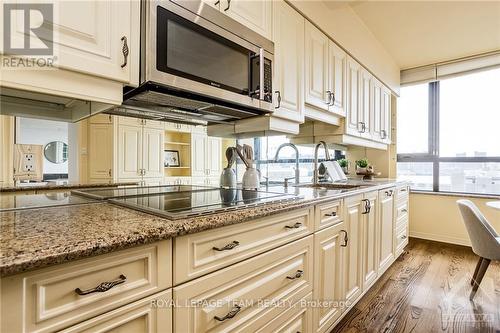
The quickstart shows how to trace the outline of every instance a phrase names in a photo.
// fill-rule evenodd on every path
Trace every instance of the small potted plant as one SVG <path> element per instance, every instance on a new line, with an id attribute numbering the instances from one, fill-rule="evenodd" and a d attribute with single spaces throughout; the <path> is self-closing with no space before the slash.
<path id="1" fill-rule="evenodd" d="M 355 161 L 356 165 L 356 171 L 359 173 L 366 173 L 366 168 L 367 168 L 369 163 L 367 159 L 365 158 L 363 159 L 357 160 Z"/>
<path id="2" fill-rule="evenodd" d="M 346 159 L 339 159 L 338 162 L 344 173 L 345 174 L 347 175 L 348 173 L 348 167 L 349 161 Z"/>

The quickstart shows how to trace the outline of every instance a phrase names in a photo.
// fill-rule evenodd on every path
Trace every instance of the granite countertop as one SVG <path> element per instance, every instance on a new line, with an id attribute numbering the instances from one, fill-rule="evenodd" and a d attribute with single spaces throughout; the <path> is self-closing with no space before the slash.
<path id="1" fill-rule="evenodd" d="M 82 183 L 67 181 L 46 181 L 48 182 L 33 183 L 29 183 L 29 185 L 22 186 L 13 184 L 4 184 L 0 186 L 0 192 L 17 192 L 26 191 L 49 190 L 55 190 L 59 189 L 63 190 L 67 189 L 86 188 L 110 187 L 138 185 L 138 182 L 119 182 L 97 183 L 90 184 L 86 183 Z"/>
<path id="2" fill-rule="evenodd" d="M 73 205 L 97 202 L 97 200 L 87 198 L 73 195 L 68 191 L 53 191 L 42 194 L 30 194 L 25 191 L 21 192 L 9 192 L 1 193 L 0 198 L 0 212 L 9 210 L 30 209 L 36 208 L 49 207 Z"/>
<path id="3" fill-rule="evenodd" d="M 248 221 L 257 218 L 313 205 L 321 202 L 396 185 L 396 180 L 380 180 L 375 183 L 363 182 L 359 185 L 372 185 L 349 191 L 335 190 L 327 190 L 319 188 L 270 186 L 267 190 L 300 195 L 300 199 L 207 215 L 175 220 L 171 220 L 104 202 L 65 206 L 0 212 L 0 276 L 6 276 L 65 262 L 106 253 L 138 245 L 145 244 L 177 236 Z"/>

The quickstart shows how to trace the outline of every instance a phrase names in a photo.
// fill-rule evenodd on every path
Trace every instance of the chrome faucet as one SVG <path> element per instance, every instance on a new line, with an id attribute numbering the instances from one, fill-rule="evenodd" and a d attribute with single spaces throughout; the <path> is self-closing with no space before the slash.
<path id="1" fill-rule="evenodd" d="M 321 146 L 323 146 L 325 150 L 325 159 L 330 161 L 330 157 L 328 149 L 326 142 L 322 141 L 318 141 L 320 142 L 315 146 L 314 157 L 314 164 L 313 177 L 313 181 L 314 185 L 318 184 L 319 173 L 318 166 L 318 151 Z"/>
<path id="2" fill-rule="evenodd" d="M 292 143 L 282 143 L 278 148 L 275 155 L 274 161 L 277 162 L 278 160 L 278 156 L 281 149 L 287 146 L 292 147 L 295 151 L 296 155 L 295 162 L 295 184 L 299 184 L 300 179 L 299 160 L 299 152 L 297 146 Z M 286 185 L 287 184 L 287 180 L 285 180 Z"/>

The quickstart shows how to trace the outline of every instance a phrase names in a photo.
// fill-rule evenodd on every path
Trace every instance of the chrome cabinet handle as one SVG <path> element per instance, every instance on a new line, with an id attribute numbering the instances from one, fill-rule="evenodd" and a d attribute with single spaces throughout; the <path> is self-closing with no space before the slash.
<path id="1" fill-rule="evenodd" d="M 386 130 L 382 129 L 380 133 L 381 139 L 386 139 L 387 137 L 387 135 Z"/>
<path id="2" fill-rule="evenodd" d="M 365 211 L 361 213 L 363 214 L 367 214 L 370 213 L 371 207 L 371 205 L 370 200 L 366 199 L 361 200 L 364 202 L 365 202 Z"/>
<path id="3" fill-rule="evenodd" d="M 326 90 L 327 98 L 327 102 L 324 102 L 328 105 L 331 105 L 331 97 L 332 93 L 329 89 L 327 92 Z"/>
<path id="4" fill-rule="evenodd" d="M 111 178 L 112 174 L 112 170 L 110 168 L 108 171 L 108 174 Z"/>
<path id="5" fill-rule="evenodd" d="M 220 2 L 219 0 L 215 2 L 214 5 L 217 6 L 221 3 Z"/>
<path id="6" fill-rule="evenodd" d="M 363 133 L 364 131 L 364 129 L 363 122 L 358 122 L 358 131 L 359 133 Z M 359 129 L 359 128 L 361 124 L 361 129 Z"/>
<path id="7" fill-rule="evenodd" d="M 302 223 L 298 222 L 293 225 L 292 226 L 286 225 L 285 226 L 286 229 L 296 229 L 301 227 L 302 225 Z"/>
<path id="8" fill-rule="evenodd" d="M 406 213 L 404 212 L 408 212 L 407 209 L 402 209 L 401 212 Z"/>
<path id="9" fill-rule="evenodd" d="M 335 102 L 335 95 L 333 91 L 331 94 L 331 103 L 328 105 L 333 106 L 334 106 Z"/>
<path id="10" fill-rule="evenodd" d="M 231 0 L 227 0 L 227 4 L 228 2 L 227 7 L 223 10 L 226 11 L 230 9 Z"/>
<path id="11" fill-rule="evenodd" d="M 240 311 L 241 310 L 241 306 L 237 305 L 235 305 L 235 307 L 224 316 L 223 317 L 215 316 L 214 319 L 218 321 L 224 321 L 228 319 L 230 319 L 237 315 Z"/>
<path id="12" fill-rule="evenodd" d="M 405 235 L 403 235 L 402 234 L 401 239 L 405 239 L 408 237 Z"/>
<path id="13" fill-rule="evenodd" d="M 331 212 L 333 213 L 328 213 L 324 215 L 328 217 L 333 217 L 337 216 L 337 212 Z"/>
<path id="14" fill-rule="evenodd" d="M 390 191 L 385 191 L 385 193 L 388 197 L 392 196 L 393 192 L 393 190 L 388 190 Z"/>
<path id="15" fill-rule="evenodd" d="M 366 131 L 366 125 L 363 121 L 362 123 L 362 133 L 365 133 Z"/>
<path id="16" fill-rule="evenodd" d="M 344 240 L 344 244 L 341 244 L 341 247 L 347 247 L 348 243 L 348 235 L 347 231 L 342 229 L 340 232 L 344 232 L 345 233 Z"/>
<path id="17" fill-rule="evenodd" d="M 124 60 L 122 64 L 121 63 L 121 68 L 123 68 L 127 65 L 127 61 L 129 53 L 129 48 L 127 42 L 127 37 L 125 36 L 124 35 L 121 39 L 122 43 L 123 41 L 122 51 L 124 58 Z"/>
<path id="18" fill-rule="evenodd" d="M 89 294 L 97 292 L 105 292 L 109 290 L 115 286 L 123 283 L 126 282 L 126 278 L 127 277 L 122 274 L 121 274 L 118 279 L 111 281 L 103 282 L 101 283 L 97 286 L 93 288 L 85 290 L 81 290 L 80 288 L 76 288 L 75 291 L 80 296 Z"/>
<path id="19" fill-rule="evenodd" d="M 280 91 L 275 91 L 276 95 L 277 93 L 277 98 L 278 104 L 275 108 L 275 109 L 279 109 L 280 108 L 281 100 L 281 96 Z"/>
<path id="20" fill-rule="evenodd" d="M 213 247 L 213 250 L 218 251 L 224 251 L 231 250 L 238 246 L 240 243 L 238 241 L 234 241 L 222 247 Z"/>
<path id="21" fill-rule="evenodd" d="M 286 278 L 290 280 L 294 280 L 299 278 L 303 276 L 303 271 L 301 270 L 297 270 L 295 274 L 291 276 L 287 276 Z"/>

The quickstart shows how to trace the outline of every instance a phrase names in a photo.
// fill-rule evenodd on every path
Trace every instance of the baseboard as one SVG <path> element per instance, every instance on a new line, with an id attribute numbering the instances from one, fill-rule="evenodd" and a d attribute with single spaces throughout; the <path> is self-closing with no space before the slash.
<path id="1" fill-rule="evenodd" d="M 410 230 L 409 236 L 411 237 L 418 238 L 435 241 L 460 245 L 466 246 L 470 246 L 470 242 L 469 239 L 465 239 L 447 236 L 436 234 L 421 232 L 412 231 Z"/>

